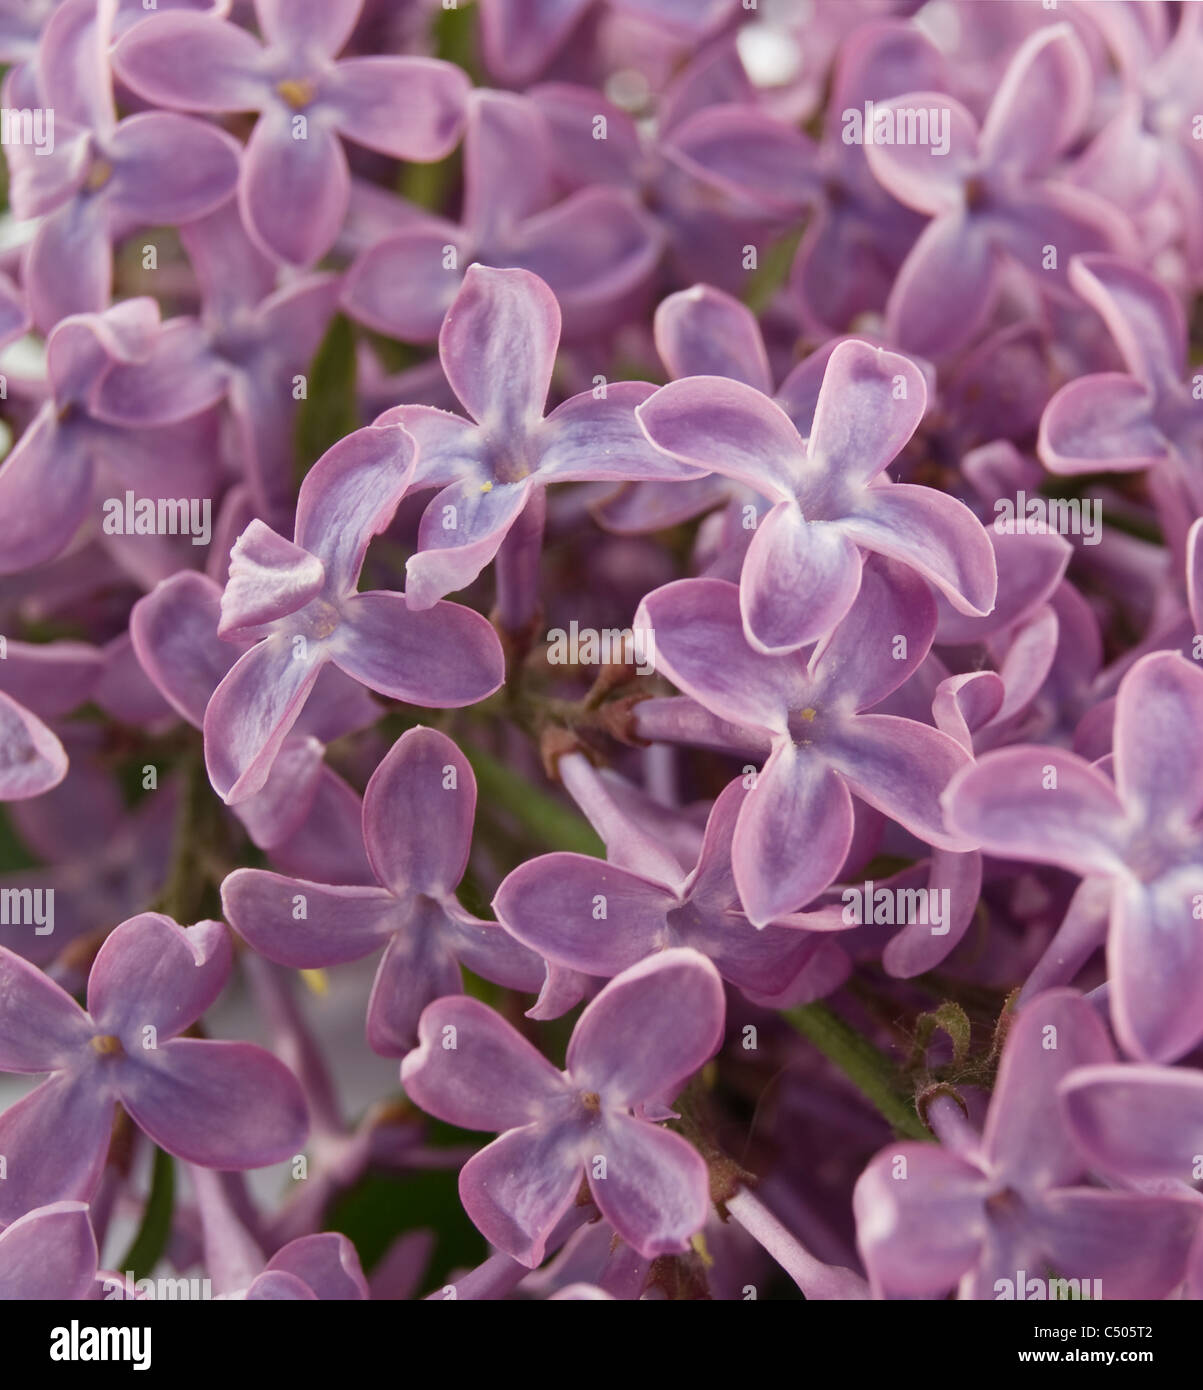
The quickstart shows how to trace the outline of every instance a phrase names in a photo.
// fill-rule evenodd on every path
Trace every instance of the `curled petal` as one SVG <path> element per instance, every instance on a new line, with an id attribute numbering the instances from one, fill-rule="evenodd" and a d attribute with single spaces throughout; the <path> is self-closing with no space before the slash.
<path id="1" fill-rule="evenodd" d="M 67 753 L 56 735 L 35 715 L 0 690 L 0 802 L 21 800 L 41 795 L 63 781 L 68 769 Z"/>

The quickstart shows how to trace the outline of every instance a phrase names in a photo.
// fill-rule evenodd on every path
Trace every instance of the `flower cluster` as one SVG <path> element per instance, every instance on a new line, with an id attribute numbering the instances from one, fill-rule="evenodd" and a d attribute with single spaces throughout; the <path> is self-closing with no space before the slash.
<path id="1" fill-rule="evenodd" d="M 0 1299 L 148 1298 L 157 1275 L 240 1299 L 1203 1298 L 1203 8 L 1197 4 L 883 0 L 0 0 L 0 142 L 8 173 L 0 259 Z"/>

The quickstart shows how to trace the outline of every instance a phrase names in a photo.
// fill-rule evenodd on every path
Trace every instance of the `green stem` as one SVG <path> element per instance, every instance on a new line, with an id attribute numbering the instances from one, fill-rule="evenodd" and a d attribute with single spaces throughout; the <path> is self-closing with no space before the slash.
<path id="1" fill-rule="evenodd" d="M 161 1149 L 156 1148 L 153 1161 L 151 1185 L 144 1209 L 141 1226 L 118 1266 L 118 1273 L 132 1272 L 135 1278 L 149 1276 L 163 1255 L 170 1235 L 174 1194 L 174 1167 L 172 1158 Z"/>
<path id="2" fill-rule="evenodd" d="M 811 1042 L 848 1077 L 891 1125 L 899 1136 L 917 1140 L 930 1140 L 932 1136 L 920 1119 L 916 1110 L 896 1089 L 895 1070 L 887 1058 L 866 1039 L 823 1003 L 815 1003 L 785 1011 L 784 1016 L 796 1030 Z"/>
<path id="3" fill-rule="evenodd" d="M 532 785 L 491 755 L 475 747 L 462 745 L 462 751 L 473 768 L 482 800 L 504 809 L 521 828 L 534 837 L 539 845 L 549 850 L 569 851 L 604 858 L 604 845 L 587 821 L 575 811 Z"/>

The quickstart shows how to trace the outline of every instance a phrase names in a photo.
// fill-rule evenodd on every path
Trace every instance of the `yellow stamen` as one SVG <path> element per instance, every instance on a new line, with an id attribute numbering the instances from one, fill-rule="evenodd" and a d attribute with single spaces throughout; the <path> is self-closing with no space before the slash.
<path id="1" fill-rule="evenodd" d="M 89 169 L 84 182 L 85 189 L 89 192 L 96 192 L 106 185 L 113 174 L 113 166 L 105 160 L 95 160 Z"/>
<path id="2" fill-rule="evenodd" d="M 276 91 L 289 105 L 298 110 L 309 104 L 313 99 L 315 92 L 315 85 L 311 80 L 303 79 L 286 79 L 277 84 Z"/>
<path id="3" fill-rule="evenodd" d="M 124 1049 L 119 1038 L 113 1035 L 94 1035 L 90 1041 L 90 1045 L 94 1051 L 101 1055 L 114 1055 L 123 1053 Z"/>

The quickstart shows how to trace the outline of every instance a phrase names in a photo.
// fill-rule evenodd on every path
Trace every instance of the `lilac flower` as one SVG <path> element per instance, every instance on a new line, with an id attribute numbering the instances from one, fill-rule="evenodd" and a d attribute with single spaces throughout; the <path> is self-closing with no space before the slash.
<path id="1" fill-rule="evenodd" d="M 353 792 L 324 762 L 325 744 L 375 722 L 380 709 L 363 688 L 332 665 L 321 670 L 310 697 L 284 741 L 261 790 L 232 807 L 256 845 L 271 852 L 275 861 L 296 851 L 291 846 L 308 822 L 318 822 L 325 832 L 312 869 L 336 867 L 354 874 L 354 882 L 370 882 L 371 875 L 357 834 L 349 841 L 338 833 L 343 818 L 337 812 L 347 797 L 358 806 Z M 130 633 L 140 666 L 175 711 L 197 729 L 202 728 L 207 705 L 219 683 L 253 642 L 225 642 L 217 635 L 221 620 L 221 589 L 213 579 L 185 570 L 164 581 L 135 604 L 130 615 Z"/>
<path id="2" fill-rule="evenodd" d="M 88 514 L 94 500 L 93 484 L 98 474 L 117 492 L 132 488 L 141 496 L 209 496 L 212 488 L 212 461 L 195 429 L 180 427 L 208 403 L 193 396 L 194 384 L 185 377 L 175 378 L 174 390 L 148 399 L 141 419 L 133 409 L 114 414 L 102 399 L 107 376 L 124 365 L 134 371 L 151 351 L 161 330 L 157 303 L 147 297 L 128 300 L 102 314 L 85 314 L 62 320 L 51 333 L 47 346 L 48 397 L 0 468 L 0 508 L 9 520 L 0 539 L 0 574 L 13 573 L 47 561 L 62 552 Z"/>
<path id="3" fill-rule="evenodd" d="M 163 106 L 201 112 L 256 111 L 260 114 L 245 151 L 239 194 L 246 227 L 269 254 L 295 265 L 310 266 L 332 247 L 348 210 L 350 176 L 340 137 L 399 159 L 433 161 L 448 155 L 459 139 L 469 82 L 460 68 L 437 60 L 393 55 L 335 59 L 356 25 L 364 0 L 328 0 L 322 5 L 255 0 L 255 12 L 265 44 L 229 21 L 181 12 L 152 17 L 129 31 L 118 44 L 112 59 L 121 79 L 143 98 Z"/>
<path id="4" fill-rule="evenodd" d="M 1120 70 L 1121 89 L 1112 114 L 1077 164 L 1075 180 L 1108 198 L 1135 218 L 1145 240 L 1159 249 L 1164 245 L 1166 214 L 1172 209 L 1171 225 L 1182 240 L 1189 259 L 1197 268 L 1203 261 L 1203 238 L 1199 226 L 1203 209 L 1203 172 L 1193 134 L 1200 39 L 1200 12 L 1193 6 L 1182 6 L 1172 36 L 1163 15 L 1154 10 L 1138 19 L 1127 7 L 1096 6 L 1090 18 L 1099 26 Z"/>
<path id="5" fill-rule="evenodd" d="M 641 962 L 613 979 L 581 1015 L 568 1048 L 566 1071 L 560 1072 L 492 1010 L 465 995 L 446 998 L 427 1006 L 419 1024 L 420 1045 L 403 1060 L 400 1076 L 408 1094 L 421 1108 L 461 1128 L 501 1130 L 500 1137 L 467 1161 L 460 1173 L 460 1196 L 469 1215 L 491 1243 L 531 1269 L 541 1263 L 549 1234 L 577 1198 L 583 1174 L 593 1201 L 622 1238 L 647 1258 L 684 1249 L 707 1217 L 709 1198 L 706 1164 L 685 1140 L 629 1113 L 637 1107 L 654 1103 L 658 1112 L 684 1082 L 715 1053 L 722 1039 L 724 1006 L 720 977 L 707 959 L 692 950 L 671 949 Z"/>
<path id="6" fill-rule="evenodd" d="M 862 112 L 868 102 L 880 103 L 909 91 L 943 86 L 945 65 L 936 46 L 918 27 L 896 19 L 864 22 L 849 35 L 833 74 L 829 111 L 816 155 L 816 176 L 806 193 L 815 207 L 791 269 L 790 283 L 808 327 L 822 335 L 847 330 L 861 313 L 882 310 L 899 269 L 923 227 L 922 219 L 910 208 L 894 200 L 872 176 L 863 146 L 846 142 L 838 113 Z"/>
<path id="7" fill-rule="evenodd" d="M 464 911 L 454 894 L 469 857 L 477 787 L 469 764 L 450 738 L 421 726 L 407 731 L 382 760 L 368 784 L 363 801 L 363 836 L 380 887 L 328 886 L 253 869 L 238 869 L 226 879 L 222 887 L 223 911 L 233 927 L 256 950 L 282 965 L 314 969 L 354 960 L 385 946 L 368 1009 L 367 1038 L 373 1050 L 384 1056 L 402 1056 L 415 1044 L 419 1014 L 433 999 L 462 990 L 461 961 L 478 974 L 512 988 L 538 992 L 545 976 L 543 961 L 520 947 L 502 928 Z"/>
<path id="8" fill-rule="evenodd" d="M 983 1134 L 977 1136 L 948 1098 L 940 1128 L 944 1146 L 900 1142 L 880 1151 L 857 1183 L 854 1199 L 860 1249 L 879 1297 L 938 1298 L 957 1286 L 963 1299 L 997 1299 L 1024 1274 L 1101 1281 L 1104 1298 L 1161 1298 L 1181 1280 L 1201 1208 L 1189 1198 L 1137 1194 L 1080 1185 L 1088 1160 L 1077 1150 L 1059 1115 L 1057 1086 L 1077 1068 L 1111 1061 L 1112 1053 L 1103 1028 L 1091 1007 L 1070 990 L 1055 990 L 1030 1001 L 1011 1025 Z"/>
<path id="9" fill-rule="evenodd" d="M 708 285 L 697 285 L 667 296 L 655 309 L 653 332 L 657 353 L 673 381 L 698 376 L 718 376 L 742 383 L 770 397 L 788 415 L 800 435 L 809 436 L 827 362 L 841 340 L 833 340 L 794 366 L 774 392 L 766 343 L 755 315 L 735 297 Z M 726 502 L 731 506 L 735 536 L 724 549 L 733 550 L 739 541 L 745 550 L 752 534 L 743 524 L 746 506 L 753 506 L 759 517 L 770 507 L 748 483 L 717 472 L 691 481 L 675 480 L 626 486 L 593 510 L 605 527 L 622 533 L 656 530 L 680 523 Z"/>
<path id="10" fill-rule="evenodd" d="M 732 782 L 714 803 L 696 864 L 688 873 L 649 843 L 623 855 L 634 863 L 604 862 L 580 854 L 554 853 L 526 861 L 504 879 L 493 902 L 500 921 L 512 935 L 552 962 L 590 975 L 611 978 L 649 955 L 676 947 L 691 947 L 711 959 L 721 975 L 757 1001 L 781 1007 L 828 938 L 821 933 L 845 927 L 838 910 L 797 915 L 756 930 L 742 913 L 732 875 L 731 843 L 741 809 L 749 794 L 738 781 Z"/>
<path id="11" fill-rule="evenodd" d="M 232 553 L 229 579 L 222 598 L 220 636 L 261 638 L 241 656 L 214 691 L 204 718 L 206 761 L 213 786 L 230 805 L 259 791 L 326 662 L 332 662 L 353 679 L 388 697 L 436 707 L 459 707 L 484 698 L 502 684 L 504 661 L 496 633 L 480 615 L 454 604 L 441 604 L 418 613 L 409 608 L 403 595 L 386 591 L 357 593 L 355 588 L 370 539 L 387 525 L 412 479 L 416 456 L 412 437 L 394 424 L 357 430 L 330 449 L 308 473 L 300 491 L 294 542 L 286 540 L 257 519 L 243 532 Z"/>
<path id="12" fill-rule="evenodd" d="M 902 202 L 932 218 L 898 273 L 887 306 L 887 332 L 902 348 L 939 360 L 967 345 L 998 302 L 1004 256 L 1015 262 L 1043 288 L 1061 290 L 1071 257 L 1078 252 L 1128 250 L 1132 237 L 1125 217 L 1103 199 L 1050 177 L 1057 158 L 1071 145 L 1081 128 L 1090 102 L 1091 80 L 1085 52 L 1067 23 L 1038 28 L 1015 53 L 980 130 L 973 116 L 955 99 L 936 92 L 912 92 L 881 104 L 881 114 L 893 122 L 901 109 L 947 114 L 950 148 L 940 155 L 931 144 L 903 143 L 865 145 L 870 167 L 883 186 Z"/>
<path id="13" fill-rule="evenodd" d="M 0 1301 L 19 1300 L 75 1301 L 85 1299 L 94 1291 L 99 1255 L 86 1203 L 61 1200 L 36 1208 L 19 1217 L 0 1231 Z"/>
<path id="14" fill-rule="evenodd" d="M 1114 780 L 1079 756 L 1056 748 L 1023 745 L 991 752 L 955 777 L 944 796 L 951 825 L 990 853 L 1011 859 L 1059 865 L 1094 885 L 1090 910 L 1070 914 L 1026 988 L 1069 980 L 1107 935 L 1111 1009 L 1117 1036 L 1128 1053 L 1152 1061 L 1172 1061 L 1203 1039 L 1201 941 L 1194 908 L 1203 892 L 1203 846 L 1198 823 L 1201 806 L 1194 750 L 1203 727 L 1203 673 L 1174 652 L 1148 654 L 1133 666 L 1119 687 L 1115 713 Z"/>
<path id="15" fill-rule="evenodd" d="M 480 9 L 486 60 L 491 71 L 518 85 L 540 73 L 596 0 L 495 0 L 485 0 Z M 734 7 L 734 0 L 611 0 L 617 9 L 631 11 L 685 38 L 697 38 L 716 27 Z"/>
<path id="16" fill-rule="evenodd" d="M 6 84 L 6 105 L 51 108 L 56 116 L 48 151 L 26 143 L 5 146 L 10 168 L 12 206 L 17 218 L 40 218 L 25 260 L 24 277 L 35 322 L 46 333 L 68 314 L 103 311 L 110 304 L 112 285 L 112 245 L 139 227 L 185 222 L 208 212 L 232 194 L 238 177 L 239 149 L 224 131 L 180 115 L 151 111 L 116 121 L 107 56 L 111 7 L 88 0 L 66 0 L 48 20 L 30 71 L 19 70 Z"/>
<path id="17" fill-rule="evenodd" d="M 1203 506 L 1203 415 L 1186 379 L 1187 333 L 1182 306 L 1165 287 L 1140 267 L 1114 256 L 1083 256 L 1070 265 L 1070 283 L 1104 320 L 1122 355 L 1128 372 L 1085 375 L 1067 383 L 1051 398 L 1040 423 L 1040 459 L 1055 473 L 1069 475 L 1091 472 L 1121 472 L 1167 465 L 1187 491 L 1191 513 Z M 1175 509 L 1184 505 L 1176 500 L 1169 505 Z"/>
<path id="18" fill-rule="evenodd" d="M 12 922 L 0 932 L 2 944 L 32 963 L 45 967 L 85 934 L 107 933 L 111 926 L 139 912 L 162 891 L 172 859 L 179 784 L 171 778 L 132 809 L 126 807 L 119 780 L 104 762 L 103 744 L 83 720 L 60 726 L 70 762 L 66 777 L 41 797 L 12 803 L 7 809 L 12 827 L 27 852 L 41 861 L 42 867 L 12 869 L 0 875 L 0 891 L 29 889 L 53 904 L 53 931 L 45 932 L 48 923 Z M 72 970 L 70 983 L 75 987 L 77 973 Z"/>
<path id="19" fill-rule="evenodd" d="M 743 565 L 739 604 L 750 644 L 761 653 L 789 652 L 829 632 L 848 611 L 860 587 L 861 547 L 913 565 L 962 612 L 985 615 L 993 605 L 997 586 L 993 555 L 985 532 L 964 505 L 937 491 L 877 478 L 912 436 L 926 408 L 926 388 L 920 371 L 904 357 L 853 340 L 837 346 L 827 361 L 809 438 L 804 440 L 786 413 L 752 386 L 710 375 L 672 382 L 639 406 L 635 414 L 650 441 L 672 457 L 731 476 L 773 501 L 773 508 L 757 526 Z M 809 596 L 806 604 L 789 601 L 802 592 Z"/>
<path id="20" fill-rule="evenodd" d="M 143 422 L 157 400 L 175 400 L 186 380 L 193 399 L 210 406 L 225 398 L 234 417 L 239 469 L 250 486 L 255 505 L 268 520 L 286 513 L 292 502 L 294 378 L 306 372 L 338 302 L 340 279 L 331 275 L 303 276 L 277 288 L 277 268 L 247 239 L 234 198 L 214 212 L 183 227 L 180 234 L 204 294 L 200 319 L 178 318 L 167 324 L 146 358 L 135 366 L 117 366 L 106 377 L 102 401 L 115 418 L 132 415 L 134 424 Z"/>
<path id="21" fill-rule="evenodd" d="M 910 719 L 866 713 L 905 681 L 927 654 L 935 624 L 934 604 L 921 580 L 889 561 L 868 563 L 857 600 L 831 636 L 810 650 L 770 657 L 751 648 L 743 634 L 736 586 L 720 580 L 684 580 L 660 588 L 642 602 L 634 626 L 654 630 L 657 669 L 717 719 L 759 734 L 768 756 L 738 817 L 732 847 L 734 880 L 748 919 L 765 926 L 809 901 L 836 877 L 852 840 L 852 791 L 932 845 L 957 850 L 968 846 L 945 828 L 938 800 L 949 779 L 969 758 L 953 738 Z"/>
<path id="22" fill-rule="evenodd" d="M 409 216 L 399 229 L 374 240 L 348 271 L 342 304 L 352 316 L 376 330 L 411 342 L 433 341 L 472 263 L 526 269 L 544 279 L 555 293 L 569 335 L 577 338 L 616 326 L 626 317 L 633 298 L 642 292 L 660 255 L 661 238 L 632 195 L 613 188 L 595 185 L 557 202 L 553 196 L 548 131 L 540 111 L 529 99 L 509 93 L 476 90 L 469 101 L 464 143 L 464 189 L 462 219 L 458 225 L 428 214 Z"/>
<path id="23" fill-rule="evenodd" d="M 233 960 L 228 931 L 221 923 L 207 921 L 185 929 L 159 913 L 143 913 L 118 926 L 100 949 L 88 980 L 88 1012 L 45 976 L 12 953 L 0 947 L 0 1069 L 51 1076 L 0 1116 L 0 1150 L 7 1155 L 8 1178 L 0 1189 L 0 1222 L 10 1222 L 35 1207 L 70 1198 L 87 1199 L 95 1189 L 105 1160 L 115 1104 L 119 1104 L 157 1145 L 191 1162 L 224 1169 L 258 1168 L 293 1155 L 304 1141 L 307 1125 L 304 1101 L 291 1073 L 271 1055 L 252 1045 L 179 1037 L 212 1003 L 225 984 Z"/>
<path id="24" fill-rule="evenodd" d="M 368 1286 L 354 1248 L 345 1236 L 335 1233 L 321 1233 L 299 1238 L 287 1244 L 274 1255 L 241 1295 L 246 1301 L 305 1301 L 322 1300 L 355 1301 L 368 1299 Z"/>
<path id="25" fill-rule="evenodd" d="M 654 110 L 634 116 L 590 86 L 548 81 L 527 92 L 546 120 L 556 181 L 574 194 L 592 188 L 623 190 L 637 198 L 663 231 L 676 279 L 703 279 L 734 289 L 742 284 L 745 247 L 776 239 L 817 191 L 814 144 L 809 137 L 762 108 L 733 42 L 719 41 L 698 53 L 656 96 Z"/>
<path id="26" fill-rule="evenodd" d="M 442 486 L 422 517 L 416 554 L 407 561 L 407 597 L 412 609 L 426 609 L 444 595 L 469 585 L 497 554 L 508 534 L 549 483 L 594 479 L 689 478 L 698 472 L 663 458 L 640 434 L 633 409 L 654 390 L 643 382 L 620 382 L 572 397 L 543 418 L 560 332 L 560 313 L 554 296 L 542 281 L 524 270 L 471 266 L 440 331 L 440 358 L 447 376 L 471 420 L 427 406 L 399 406 L 380 417 L 376 424 L 399 423 L 416 438 L 419 454 L 414 486 Z M 529 545 L 527 563 L 538 563 L 538 537 Z"/>

